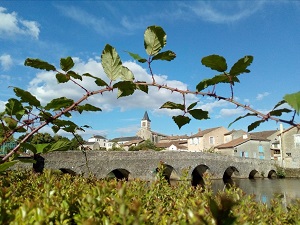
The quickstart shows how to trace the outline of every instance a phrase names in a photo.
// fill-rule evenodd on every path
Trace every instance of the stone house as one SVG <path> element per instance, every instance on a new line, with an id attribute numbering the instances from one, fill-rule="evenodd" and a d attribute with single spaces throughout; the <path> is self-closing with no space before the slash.
<path id="1" fill-rule="evenodd" d="M 244 134 L 243 136 L 226 143 L 219 145 L 215 147 L 215 152 L 218 153 L 225 155 L 240 157 L 251 158 L 260 159 L 271 160 L 270 141 L 270 140 L 262 137 L 258 137 L 253 135 L 248 134 Z"/>
<path id="2" fill-rule="evenodd" d="M 173 141 L 165 142 L 165 141 L 154 144 L 157 146 L 155 147 L 161 148 L 165 150 L 187 150 L 187 141 L 185 140 L 177 140 Z"/>
<path id="3" fill-rule="evenodd" d="M 200 128 L 197 134 L 191 135 L 188 139 L 188 150 L 191 151 L 199 151 L 203 152 L 213 150 L 215 146 L 219 145 L 224 143 L 224 134 L 225 134 L 229 132 L 226 128 L 222 127 L 216 127 L 208 129 L 204 130 L 200 130 Z"/>
<path id="4" fill-rule="evenodd" d="M 278 130 L 266 130 L 268 131 L 252 132 L 251 131 L 250 135 L 255 135 L 253 136 L 264 138 L 270 140 L 270 147 L 271 159 L 276 161 L 280 160 L 280 144 L 278 134 L 281 132 Z"/>
<path id="5" fill-rule="evenodd" d="M 281 165 L 285 167 L 295 168 L 299 168 L 300 166 L 300 130 L 296 127 L 291 127 L 283 131 L 278 133 L 278 135 L 280 143 L 282 154 L 281 152 L 282 159 L 278 160 L 281 161 Z"/>
<path id="6" fill-rule="evenodd" d="M 83 144 L 83 147 L 88 150 L 97 150 L 106 149 L 107 147 L 108 140 L 104 137 L 99 135 L 93 135 L 92 137 L 88 139 L 88 141 Z"/>
<path id="7" fill-rule="evenodd" d="M 247 134 L 247 132 L 243 130 L 233 130 L 229 131 L 230 132 L 224 134 L 224 143 L 227 143 L 233 140 L 243 136 L 245 134 Z"/>

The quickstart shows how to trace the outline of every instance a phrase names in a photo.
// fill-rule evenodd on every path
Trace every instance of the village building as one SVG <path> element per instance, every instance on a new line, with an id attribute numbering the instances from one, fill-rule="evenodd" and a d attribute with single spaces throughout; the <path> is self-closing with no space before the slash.
<path id="1" fill-rule="evenodd" d="M 82 147 L 87 150 L 105 150 L 107 147 L 108 140 L 104 137 L 99 135 L 94 135 L 88 139 L 88 141 L 83 144 L 84 145 L 79 148 L 83 148 Z"/>
<path id="2" fill-rule="evenodd" d="M 151 128 L 151 121 L 149 118 L 147 111 L 146 111 L 141 121 L 141 126 L 138 132 L 137 131 L 137 136 L 143 139 L 144 140 L 149 140 L 153 142 L 153 143 L 157 143 L 162 139 L 168 137 L 168 135 L 167 135 L 152 131 Z"/>
<path id="3" fill-rule="evenodd" d="M 296 168 L 300 168 L 300 132 L 299 128 L 295 127 L 291 127 L 285 130 L 284 131 L 281 127 L 281 132 L 279 132 L 278 136 L 279 138 L 281 150 L 280 154 L 281 158 L 277 161 L 280 161 L 280 165 L 284 167 Z"/>
<path id="4" fill-rule="evenodd" d="M 243 136 L 226 143 L 219 145 L 215 147 L 215 152 L 218 153 L 225 155 L 240 157 L 249 158 L 262 159 L 271 160 L 270 141 L 269 139 L 248 134 L 244 134 Z"/>
<path id="5" fill-rule="evenodd" d="M 198 133 L 191 135 L 188 139 L 188 150 L 191 151 L 198 151 L 202 152 L 213 151 L 214 147 L 216 146 L 224 143 L 224 134 L 228 133 L 229 132 L 226 128 L 222 127 L 214 127 L 216 128 L 212 128 L 204 130 L 199 129 Z"/>

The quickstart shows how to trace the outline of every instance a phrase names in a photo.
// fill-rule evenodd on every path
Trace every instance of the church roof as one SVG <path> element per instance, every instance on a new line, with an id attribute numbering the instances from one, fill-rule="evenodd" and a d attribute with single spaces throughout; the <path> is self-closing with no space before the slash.
<path id="1" fill-rule="evenodd" d="M 151 120 L 150 120 L 147 112 L 146 110 L 144 116 L 142 120 L 147 120 L 145 121 L 151 122 Z"/>

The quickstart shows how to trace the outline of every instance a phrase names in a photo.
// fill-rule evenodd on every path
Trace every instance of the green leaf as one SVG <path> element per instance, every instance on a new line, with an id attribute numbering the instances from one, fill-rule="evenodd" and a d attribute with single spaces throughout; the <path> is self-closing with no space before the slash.
<path id="1" fill-rule="evenodd" d="M 148 94 L 148 89 L 149 89 L 147 85 L 143 85 L 136 83 L 136 85 L 137 89 L 142 91 Z"/>
<path id="2" fill-rule="evenodd" d="M 146 30 L 144 34 L 144 46 L 146 51 L 148 55 L 153 56 L 157 54 L 166 44 L 166 38 L 167 36 L 165 32 L 161 27 L 157 26 L 149 26 Z"/>
<path id="3" fill-rule="evenodd" d="M 124 81 L 132 81 L 134 80 L 134 76 L 133 74 L 127 67 L 123 66 L 122 66 L 121 70 L 120 79 Z"/>
<path id="4" fill-rule="evenodd" d="M 205 111 L 201 109 L 193 109 L 188 111 L 193 117 L 194 118 L 198 120 L 202 120 L 205 119 L 203 120 L 209 119 L 208 112 L 209 111 Z"/>
<path id="5" fill-rule="evenodd" d="M 248 132 L 252 131 L 253 130 L 258 127 L 261 123 L 265 122 L 265 120 L 261 120 L 254 122 L 248 126 Z"/>
<path id="6" fill-rule="evenodd" d="M 176 54 L 172 51 L 169 50 L 164 52 L 159 53 L 152 58 L 152 60 L 163 60 L 170 61 L 174 59 L 175 57 L 176 59 Z"/>
<path id="7" fill-rule="evenodd" d="M 12 130 L 16 128 L 18 124 L 18 121 L 11 117 L 6 117 L 2 118 L 3 120 L 4 122 L 5 120 L 6 125 Z"/>
<path id="8" fill-rule="evenodd" d="M 82 76 L 81 76 L 73 71 L 68 71 L 67 74 L 67 76 L 73 77 L 75 79 L 81 80 L 82 82 Z"/>
<path id="9" fill-rule="evenodd" d="M 246 115 L 242 116 L 241 116 L 237 118 L 232 122 L 228 125 L 229 128 L 231 125 L 239 120 L 249 116 L 257 116 L 257 114 L 253 113 L 247 113 Z"/>
<path id="10" fill-rule="evenodd" d="M 224 74 L 219 74 L 221 75 L 217 75 L 210 79 L 203 79 L 196 87 L 197 91 L 201 91 L 206 88 L 210 86 L 212 86 L 221 83 L 230 83 L 239 82 L 239 79 L 237 77 L 233 77 L 229 75 L 227 76 Z"/>
<path id="11" fill-rule="evenodd" d="M 79 127 L 74 122 L 67 120 L 61 120 L 57 119 L 52 122 L 52 123 L 61 129 L 65 130 L 67 132 L 75 132 Z M 57 129 L 56 127 L 55 129 Z"/>
<path id="12" fill-rule="evenodd" d="M 67 71 L 71 69 L 72 67 L 73 69 L 74 63 L 71 57 L 66 57 L 68 58 L 61 58 L 60 62 L 60 66 L 62 70 L 66 72 Z"/>
<path id="13" fill-rule="evenodd" d="M 136 86 L 133 82 L 129 81 L 121 81 L 119 82 L 114 84 L 113 87 L 114 88 L 118 88 L 118 94 L 117 96 L 118 98 L 128 96 L 133 94 L 137 87 Z"/>
<path id="14" fill-rule="evenodd" d="M 70 149 L 71 143 L 70 141 L 66 140 L 60 140 L 52 144 L 45 147 L 41 153 L 47 153 L 55 151 L 66 151 Z"/>
<path id="15" fill-rule="evenodd" d="M 281 116 L 283 112 L 284 113 L 288 113 L 293 111 L 291 110 L 286 108 L 282 108 L 284 109 L 272 110 L 269 114 L 272 116 Z"/>
<path id="16" fill-rule="evenodd" d="M 126 52 L 134 59 L 140 62 L 140 63 L 144 63 L 148 61 L 147 60 L 141 57 L 137 54 L 126 51 L 124 52 Z"/>
<path id="17" fill-rule="evenodd" d="M 77 109 L 80 114 L 84 111 L 102 111 L 101 109 L 90 104 L 86 104 L 84 105 L 79 105 L 78 104 Z"/>
<path id="18" fill-rule="evenodd" d="M 249 56 L 244 56 L 244 57 L 240 59 L 234 64 L 229 73 L 231 74 L 229 75 L 236 76 L 242 73 L 248 73 L 251 71 L 246 68 L 253 62 L 253 56 L 247 55 Z"/>
<path id="19" fill-rule="evenodd" d="M 284 100 L 282 100 L 276 104 L 273 109 L 273 110 L 283 104 L 287 102 Z"/>
<path id="20" fill-rule="evenodd" d="M 29 92 L 16 87 L 13 88 L 13 89 L 15 93 L 18 97 L 20 97 L 22 102 L 26 102 L 30 105 L 37 107 L 41 105 L 39 100 Z"/>
<path id="21" fill-rule="evenodd" d="M 69 107 L 75 102 L 71 99 L 67 99 L 66 97 L 61 97 L 59 98 L 54 99 L 44 107 L 46 108 L 44 109 L 48 110 L 52 109 L 53 110 L 63 110 L 61 109 Z"/>
<path id="22" fill-rule="evenodd" d="M 300 92 L 296 92 L 298 93 L 287 94 L 284 96 L 284 100 L 295 110 L 298 115 L 299 115 L 300 107 Z"/>
<path id="23" fill-rule="evenodd" d="M 37 151 L 36 146 L 33 144 L 31 144 L 27 142 L 23 143 L 22 144 L 21 142 L 20 147 L 24 153 L 25 152 L 27 151 L 25 150 L 29 150 L 35 154 Z"/>
<path id="24" fill-rule="evenodd" d="M 212 70 L 216 70 L 220 72 L 225 72 L 227 70 L 227 66 L 226 59 L 224 57 L 217 55 L 210 55 L 203 58 L 202 57 L 201 63 L 205 66 L 211 68 Z"/>
<path id="25" fill-rule="evenodd" d="M 60 129 L 60 127 L 55 125 L 51 127 L 54 133 L 57 133 Z"/>
<path id="26" fill-rule="evenodd" d="M 104 81 L 103 80 L 88 73 L 84 73 L 83 76 L 85 76 L 90 77 L 95 79 L 95 83 L 99 86 L 101 87 L 102 86 L 108 86 L 108 84 Z"/>
<path id="27" fill-rule="evenodd" d="M 196 102 L 195 102 L 189 105 L 187 109 L 187 110 L 191 110 L 193 108 L 197 105 L 198 101 Z"/>
<path id="28" fill-rule="evenodd" d="M 43 61 L 39 59 L 27 58 L 24 63 L 25 66 L 29 66 L 37 69 L 42 69 L 48 71 L 56 71 L 56 68 L 52 65 L 47 62 Z"/>
<path id="29" fill-rule="evenodd" d="M 104 49 L 101 56 L 101 61 L 104 71 L 109 79 L 112 81 L 114 81 L 116 80 L 121 76 L 122 64 L 121 60 L 115 48 L 114 48 L 108 44 L 107 44 Z"/>
<path id="30" fill-rule="evenodd" d="M 9 101 L 4 105 L 6 106 L 5 111 L 8 115 L 13 116 L 14 114 L 19 121 L 25 113 L 26 112 L 21 102 L 16 99 L 11 98 L 11 99 L 7 100 Z"/>
<path id="31" fill-rule="evenodd" d="M 64 75 L 66 74 L 58 73 L 56 74 L 56 78 L 59 84 L 60 83 L 65 83 L 69 81 L 70 80 L 70 76 Z"/>
<path id="32" fill-rule="evenodd" d="M 48 143 L 44 144 L 36 144 L 34 145 L 36 149 L 36 153 L 34 154 L 38 154 L 48 152 L 44 149 L 47 149 L 45 148 L 51 145 Z"/>
<path id="33" fill-rule="evenodd" d="M 0 173 L 5 171 L 9 168 L 16 164 L 16 163 L 20 161 L 16 160 L 15 160 L 13 161 L 5 162 L 1 164 L 0 165 Z"/>
<path id="34" fill-rule="evenodd" d="M 185 108 L 186 107 L 182 104 L 179 104 L 169 101 L 165 102 L 160 108 L 160 109 L 164 108 L 173 109 L 177 109 L 184 110 Z"/>
<path id="35" fill-rule="evenodd" d="M 173 116 L 172 118 L 179 128 L 179 129 L 183 126 L 189 123 L 191 119 L 190 118 L 185 116 L 180 115 L 178 116 Z"/>

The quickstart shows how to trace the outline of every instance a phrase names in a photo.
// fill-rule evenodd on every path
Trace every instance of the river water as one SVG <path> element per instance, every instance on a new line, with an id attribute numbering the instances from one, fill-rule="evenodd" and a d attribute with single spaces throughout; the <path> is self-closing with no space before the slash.
<path id="1" fill-rule="evenodd" d="M 230 182 L 226 184 L 223 180 L 212 180 L 212 188 L 215 192 L 219 190 L 222 190 L 227 187 L 233 183 L 238 187 L 242 189 L 245 193 L 249 194 L 253 194 L 256 196 L 256 200 L 265 203 L 269 205 L 270 204 L 270 200 L 276 198 L 280 198 L 283 204 L 286 205 L 291 204 L 296 199 L 300 199 L 300 179 L 292 179 L 288 178 L 282 179 L 271 179 L 266 178 L 262 179 L 236 179 L 230 180 Z"/>

